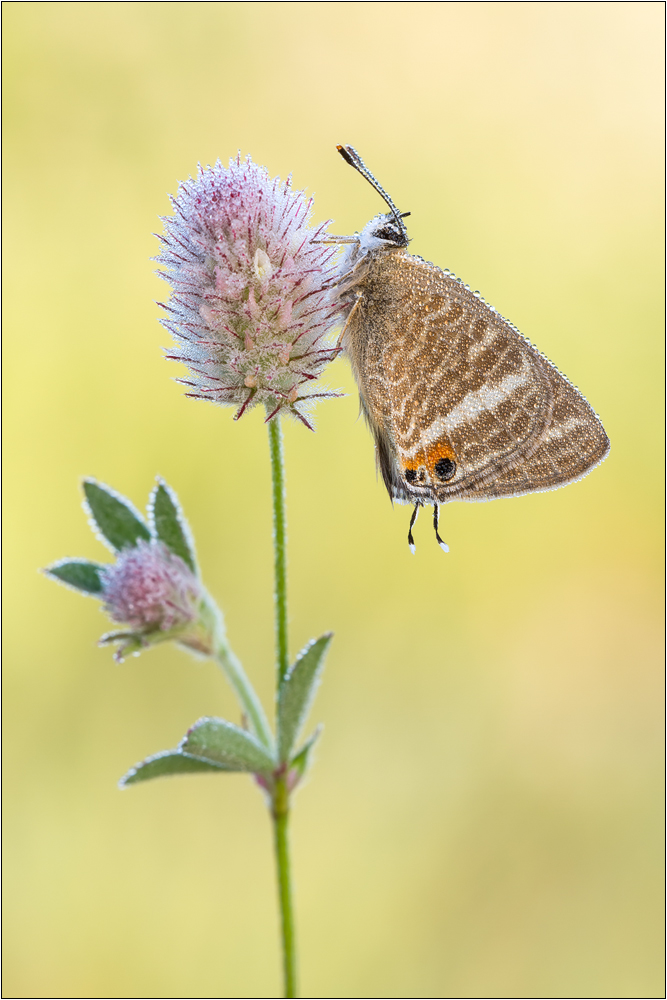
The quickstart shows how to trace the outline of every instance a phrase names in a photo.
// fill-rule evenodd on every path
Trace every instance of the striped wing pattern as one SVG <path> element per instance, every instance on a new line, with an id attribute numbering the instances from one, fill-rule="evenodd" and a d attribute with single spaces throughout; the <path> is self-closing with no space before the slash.
<path id="1" fill-rule="evenodd" d="M 507 321 L 453 275 L 403 251 L 374 260 L 360 286 L 359 306 L 349 323 L 344 342 L 359 384 L 362 406 L 375 435 L 379 462 L 389 493 L 399 502 L 444 503 L 454 499 L 476 501 L 555 488 L 582 477 L 604 458 L 610 445 L 599 419 L 577 389 Z"/>

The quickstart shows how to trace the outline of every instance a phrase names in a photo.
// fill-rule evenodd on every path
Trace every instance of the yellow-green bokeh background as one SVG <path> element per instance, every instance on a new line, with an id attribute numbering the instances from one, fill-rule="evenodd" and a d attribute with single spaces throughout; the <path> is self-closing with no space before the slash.
<path id="1" fill-rule="evenodd" d="M 214 668 L 165 647 L 118 667 L 94 642 L 106 625 L 96 605 L 40 577 L 36 568 L 66 554 L 106 558 L 79 508 L 81 475 L 96 475 L 143 505 L 157 472 L 176 487 L 195 530 L 206 581 L 225 609 L 231 639 L 265 698 L 271 699 L 272 628 L 267 444 L 259 412 L 234 425 L 231 412 L 185 399 L 159 349 L 168 342 L 154 300 L 166 294 L 149 261 L 169 192 L 197 166 L 241 151 L 316 194 L 316 218 L 334 218 L 334 232 L 354 231 L 381 208 L 376 195 L 335 154 L 336 141 L 355 144 L 409 219 L 414 252 L 452 269 L 523 330 L 588 396 L 610 432 L 612 455 L 590 478 L 565 490 L 483 505 L 454 504 L 442 511 L 449 556 L 436 549 L 427 519 L 418 524 L 416 558 L 405 545 L 408 510 L 392 508 L 374 470 L 372 441 L 357 415 L 356 393 L 345 361 L 336 362 L 328 382 L 346 387 L 348 399 L 320 405 L 317 434 L 287 426 L 292 648 L 330 627 L 337 633 L 313 719 L 326 724 L 313 777 L 296 801 L 292 836 L 304 997 L 660 997 L 660 576 L 662 213 L 662 17 L 660 3 L 9 3 L 4 3 L 5 59 L 6 750 L 5 997 L 276 997 L 279 970 L 270 832 L 261 797 L 244 776 L 182 778 L 119 792 L 115 781 L 135 760 L 174 743 L 203 714 L 237 715 L 231 696 Z"/>

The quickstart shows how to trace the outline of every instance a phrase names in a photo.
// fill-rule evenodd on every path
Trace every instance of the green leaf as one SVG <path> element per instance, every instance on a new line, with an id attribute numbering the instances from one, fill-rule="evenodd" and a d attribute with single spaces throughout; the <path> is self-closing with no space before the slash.
<path id="1" fill-rule="evenodd" d="M 278 698 L 278 741 L 279 759 L 284 762 L 288 759 L 311 706 L 323 670 L 325 655 L 334 633 L 326 633 L 318 639 L 310 642 L 300 653 L 295 662 L 284 677 L 279 689 Z"/>
<path id="2" fill-rule="evenodd" d="M 233 724 L 221 719 L 205 717 L 196 722 L 181 743 L 179 749 L 188 754 L 235 770 L 255 772 L 272 772 L 276 763 L 261 743 L 251 734 Z"/>
<path id="3" fill-rule="evenodd" d="M 169 776 L 186 773 L 205 772 L 225 772 L 231 769 L 222 765 L 198 759 L 190 756 L 177 749 L 160 752 L 147 758 L 136 765 L 122 777 L 119 783 L 120 788 L 158 777 Z"/>
<path id="4" fill-rule="evenodd" d="M 103 591 L 102 576 L 105 566 L 83 559 L 62 559 L 44 570 L 46 574 L 56 579 L 60 582 L 72 588 L 89 595 L 101 595 Z"/>
<path id="5" fill-rule="evenodd" d="M 197 569 L 192 537 L 182 512 L 175 493 L 163 480 L 159 480 L 151 495 L 149 506 L 149 518 L 155 534 L 173 553 L 181 558 L 195 574 Z"/>
<path id="6" fill-rule="evenodd" d="M 290 761 L 290 770 L 296 771 L 299 781 L 303 778 L 310 765 L 310 754 L 322 731 L 322 726 L 318 725 L 314 732 L 293 757 Z"/>
<path id="7" fill-rule="evenodd" d="M 138 654 L 148 648 L 152 643 L 148 640 L 153 639 L 154 645 L 158 640 L 166 641 L 166 634 L 158 630 L 154 633 L 146 635 L 140 632 L 129 630 L 115 630 L 102 635 L 98 641 L 98 647 L 118 643 L 118 647 L 114 655 L 114 660 L 118 663 L 122 663 L 127 656 Z"/>
<path id="8" fill-rule="evenodd" d="M 98 645 L 101 646 L 127 640 L 135 641 L 141 645 L 143 639 L 143 635 L 140 631 L 124 630 L 116 630 L 103 634 L 98 641 Z"/>
<path id="9" fill-rule="evenodd" d="M 106 486 L 88 478 L 83 484 L 87 509 L 102 537 L 114 552 L 127 547 L 135 546 L 140 539 L 150 540 L 151 534 L 141 516 L 128 500 Z"/>

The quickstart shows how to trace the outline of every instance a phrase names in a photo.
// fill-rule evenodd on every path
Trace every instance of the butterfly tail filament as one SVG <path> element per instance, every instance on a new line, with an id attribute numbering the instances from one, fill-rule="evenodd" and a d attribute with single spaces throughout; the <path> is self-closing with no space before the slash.
<path id="1" fill-rule="evenodd" d="M 408 538 L 408 542 L 411 553 L 414 554 L 416 550 L 414 539 L 412 532 L 413 527 L 417 519 L 419 509 L 421 505 L 417 503 L 414 508 L 409 525 Z"/>
<path id="2" fill-rule="evenodd" d="M 436 539 L 438 544 L 444 552 L 449 552 L 449 546 L 444 542 L 439 533 L 438 527 L 439 523 L 439 506 L 436 502 L 434 506 L 433 522 Z"/>

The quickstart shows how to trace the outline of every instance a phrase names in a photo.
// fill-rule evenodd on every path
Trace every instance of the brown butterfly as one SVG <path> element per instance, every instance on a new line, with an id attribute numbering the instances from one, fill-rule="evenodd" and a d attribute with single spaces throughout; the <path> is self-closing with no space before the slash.
<path id="1" fill-rule="evenodd" d="M 600 421 L 584 397 L 517 329 L 453 274 L 407 252 L 409 240 L 403 219 L 411 213 L 400 213 L 352 146 L 337 146 L 339 152 L 380 194 L 391 210 L 375 217 L 353 237 L 327 237 L 326 242 L 350 244 L 340 262 L 337 287 L 346 320 L 339 342 L 350 359 L 359 389 L 361 408 L 374 435 L 378 465 L 392 501 L 415 504 L 407 539 L 414 552 L 412 529 L 420 507 L 432 503 L 437 542 L 448 551 L 438 532 L 438 506 L 451 500 L 480 501 L 553 489 L 582 478 L 606 457 L 610 444 Z"/>

